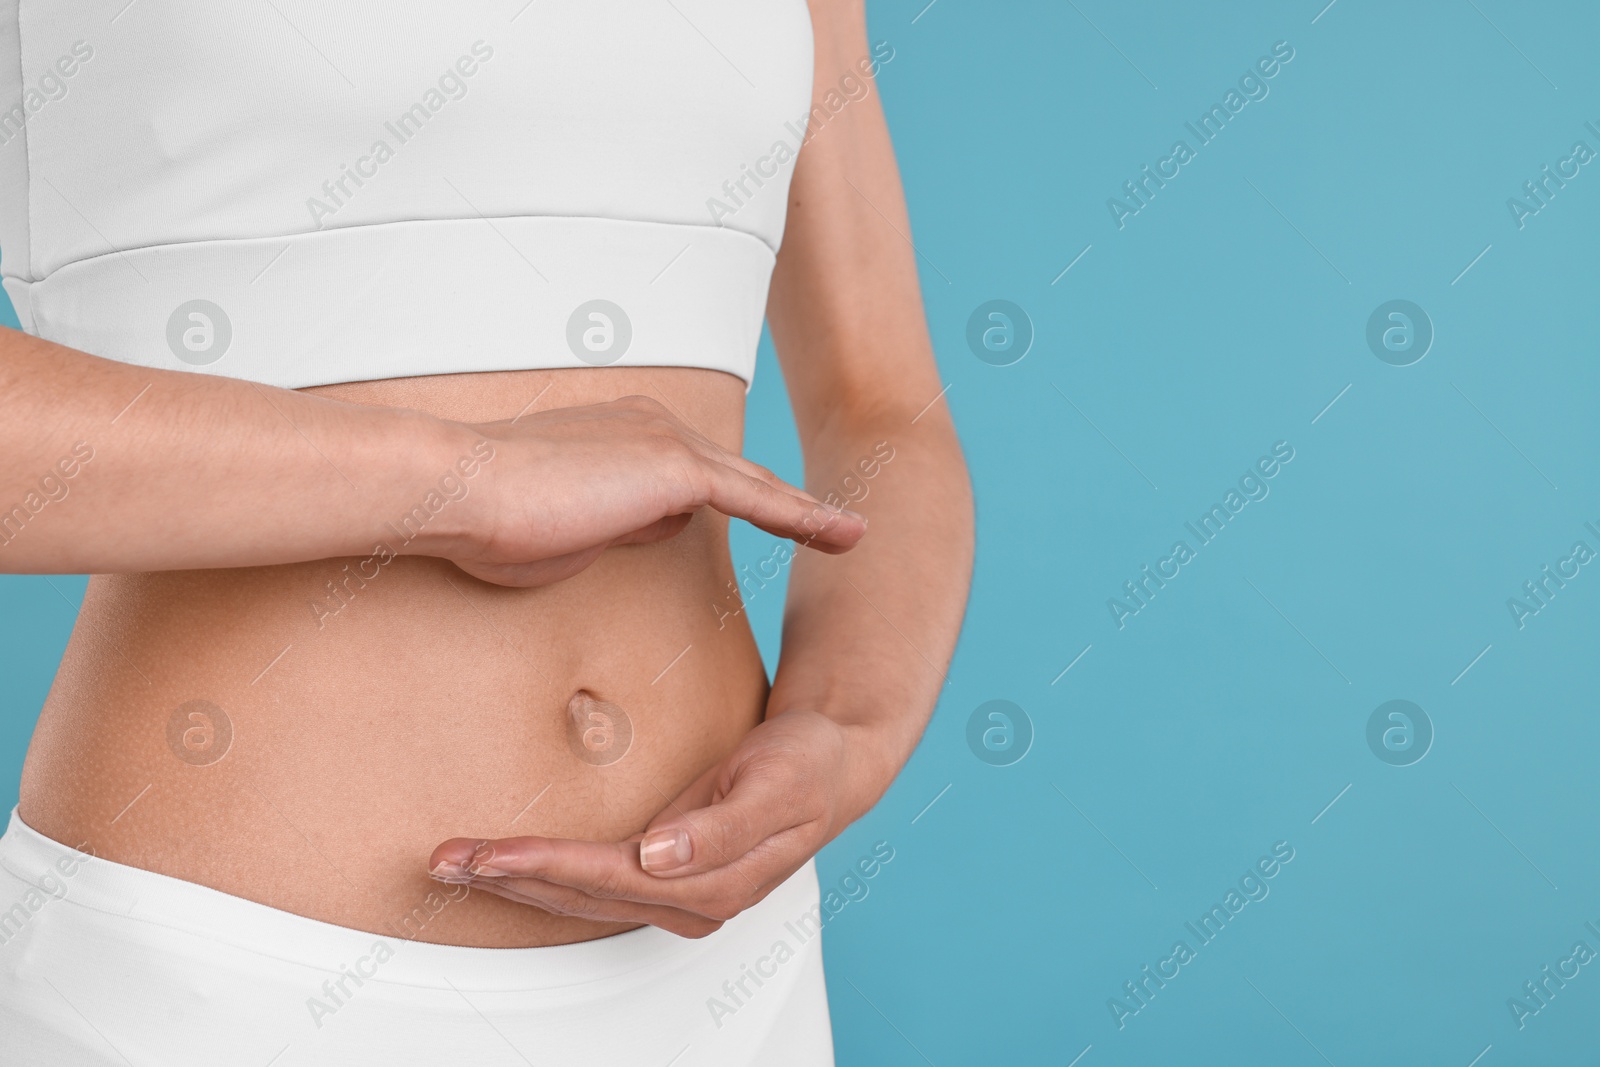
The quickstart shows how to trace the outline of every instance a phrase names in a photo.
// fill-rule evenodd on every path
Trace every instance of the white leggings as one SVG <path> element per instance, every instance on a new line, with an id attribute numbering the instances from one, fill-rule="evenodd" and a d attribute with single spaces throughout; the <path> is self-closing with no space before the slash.
<path id="1" fill-rule="evenodd" d="M 758 905 L 702 940 L 684 939 L 652 927 L 579 944 L 517 950 L 458 947 L 380 936 L 311 920 L 180 880 L 88 856 L 31 830 L 14 813 L 0 844 L 0 1067 L 306 1067 L 310 1065 L 579 1065 L 635 1067 L 760 1064 L 764 1067 L 824 1067 L 834 1062 L 822 964 L 817 878 L 810 863 Z"/>

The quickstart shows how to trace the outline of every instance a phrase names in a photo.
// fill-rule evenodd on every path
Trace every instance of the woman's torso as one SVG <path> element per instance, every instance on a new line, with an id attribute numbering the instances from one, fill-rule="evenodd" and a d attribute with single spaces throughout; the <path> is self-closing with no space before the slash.
<path id="1" fill-rule="evenodd" d="M 103 858 L 182 878 L 301 915 L 383 934 L 403 926 L 424 941 L 520 947 L 587 939 L 623 928 L 565 918 L 479 892 L 441 908 L 425 866 L 433 846 L 450 837 L 550 836 L 619 841 L 636 832 L 759 720 L 767 687 L 765 670 L 733 593 L 725 518 L 703 510 L 681 535 L 661 544 L 612 548 L 585 572 L 554 586 L 520 591 L 477 582 L 443 560 L 411 556 L 358 558 L 262 568 L 95 577 L 24 765 L 20 811 L 25 822 L 58 841 L 89 844 Z M 317 392 L 359 402 L 413 407 L 466 422 L 516 417 L 536 395 L 535 410 L 601 401 L 632 393 L 656 397 L 722 446 L 737 450 L 742 429 L 743 382 L 712 370 L 610 368 L 449 376 L 324 387 Z"/>
<path id="2" fill-rule="evenodd" d="M 474 421 L 640 393 L 666 402 L 699 431 L 737 450 L 745 393 L 811 93 L 811 28 L 804 0 L 592 0 L 576 3 L 294 1 L 257 8 L 186 1 L 130 8 L 109 22 L 90 0 L 0 0 L 0 75 L 38 104 L 0 131 L 0 272 L 25 329 L 58 342 L 135 365 L 215 373 Z M 477 583 L 443 561 L 349 559 L 245 570 L 94 577 L 25 766 L 20 814 L 41 832 L 100 854 L 319 919 L 385 933 L 429 896 L 425 859 L 443 838 L 530 833 L 608 839 L 630 836 L 760 718 L 767 679 L 733 597 L 724 520 L 706 512 L 671 542 L 613 549 L 578 577 L 548 588 L 516 591 Z M 589 938 L 612 930 L 478 894 L 429 916 L 422 939 L 468 945 L 532 945 Z M 621 734 L 625 714 L 632 743 L 615 763 L 582 745 Z M 589 340 L 596 306 L 613 326 Z"/>

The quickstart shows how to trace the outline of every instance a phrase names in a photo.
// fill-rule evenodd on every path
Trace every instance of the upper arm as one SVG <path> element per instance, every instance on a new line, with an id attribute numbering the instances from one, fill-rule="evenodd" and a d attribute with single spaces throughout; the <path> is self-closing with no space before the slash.
<path id="1" fill-rule="evenodd" d="M 904 195 L 878 94 L 875 73 L 894 56 L 889 44 L 868 42 L 863 4 L 857 0 L 810 0 L 816 45 L 811 122 L 790 186 L 787 222 L 769 296 L 768 317 L 803 442 L 813 440 L 835 420 L 907 411 L 913 415 L 932 400 L 941 388 L 926 328 Z"/>

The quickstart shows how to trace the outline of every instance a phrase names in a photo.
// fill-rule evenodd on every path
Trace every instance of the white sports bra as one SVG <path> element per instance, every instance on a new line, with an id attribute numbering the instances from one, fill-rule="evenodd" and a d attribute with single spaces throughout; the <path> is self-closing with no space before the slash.
<path id="1" fill-rule="evenodd" d="M 288 387 L 444 373 L 599 365 L 710 367 L 750 381 L 795 158 L 805 133 L 812 77 L 812 30 L 804 0 L 119 0 L 0 0 L 0 276 L 26 331 L 103 357 L 143 366 L 206 372 Z"/>

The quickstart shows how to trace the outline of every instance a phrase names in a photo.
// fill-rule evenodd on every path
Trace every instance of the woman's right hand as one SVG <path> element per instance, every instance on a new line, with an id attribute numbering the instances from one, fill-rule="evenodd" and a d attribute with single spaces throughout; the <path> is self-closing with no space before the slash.
<path id="1" fill-rule="evenodd" d="M 466 500 L 472 501 L 450 525 L 457 533 L 445 547 L 430 552 L 447 557 L 473 577 L 504 586 L 529 587 L 560 581 L 588 567 L 608 547 L 665 540 L 685 529 L 696 510 L 708 506 L 728 516 L 745 519 L 762 530 L 832 554 L 849 550 L 865 534 L 866 522 L 860 515 L 825 504 L 761 467 L 723 449 L 682 422 L 667 407 L 647 397 L 633 396 L 602 404 L 555 409 L 500 422 L 459 426 L 493 448 L 492 457 L 480 465 Z"/>
<path id="2" fill-rule="evenodd" d="M 508 586 L 535 586 L 568 578 L 593 562 L 609 546 L 664 540 L 685 529 L 695 511 L 706 506 L 826 552 L 846 551 L 863 536 L 866 520 L 817 500 L 702 436 L 653 399 L 635 397 L 478 424 L 446 420 L 412 409 L 343 400 L 216 375 L 154 369 L 105 359 L 0 327 L 0 572 L 94 574 L 265 566 L 372 554 L 374 545 L 451 560 L 476 578 Z"/>

